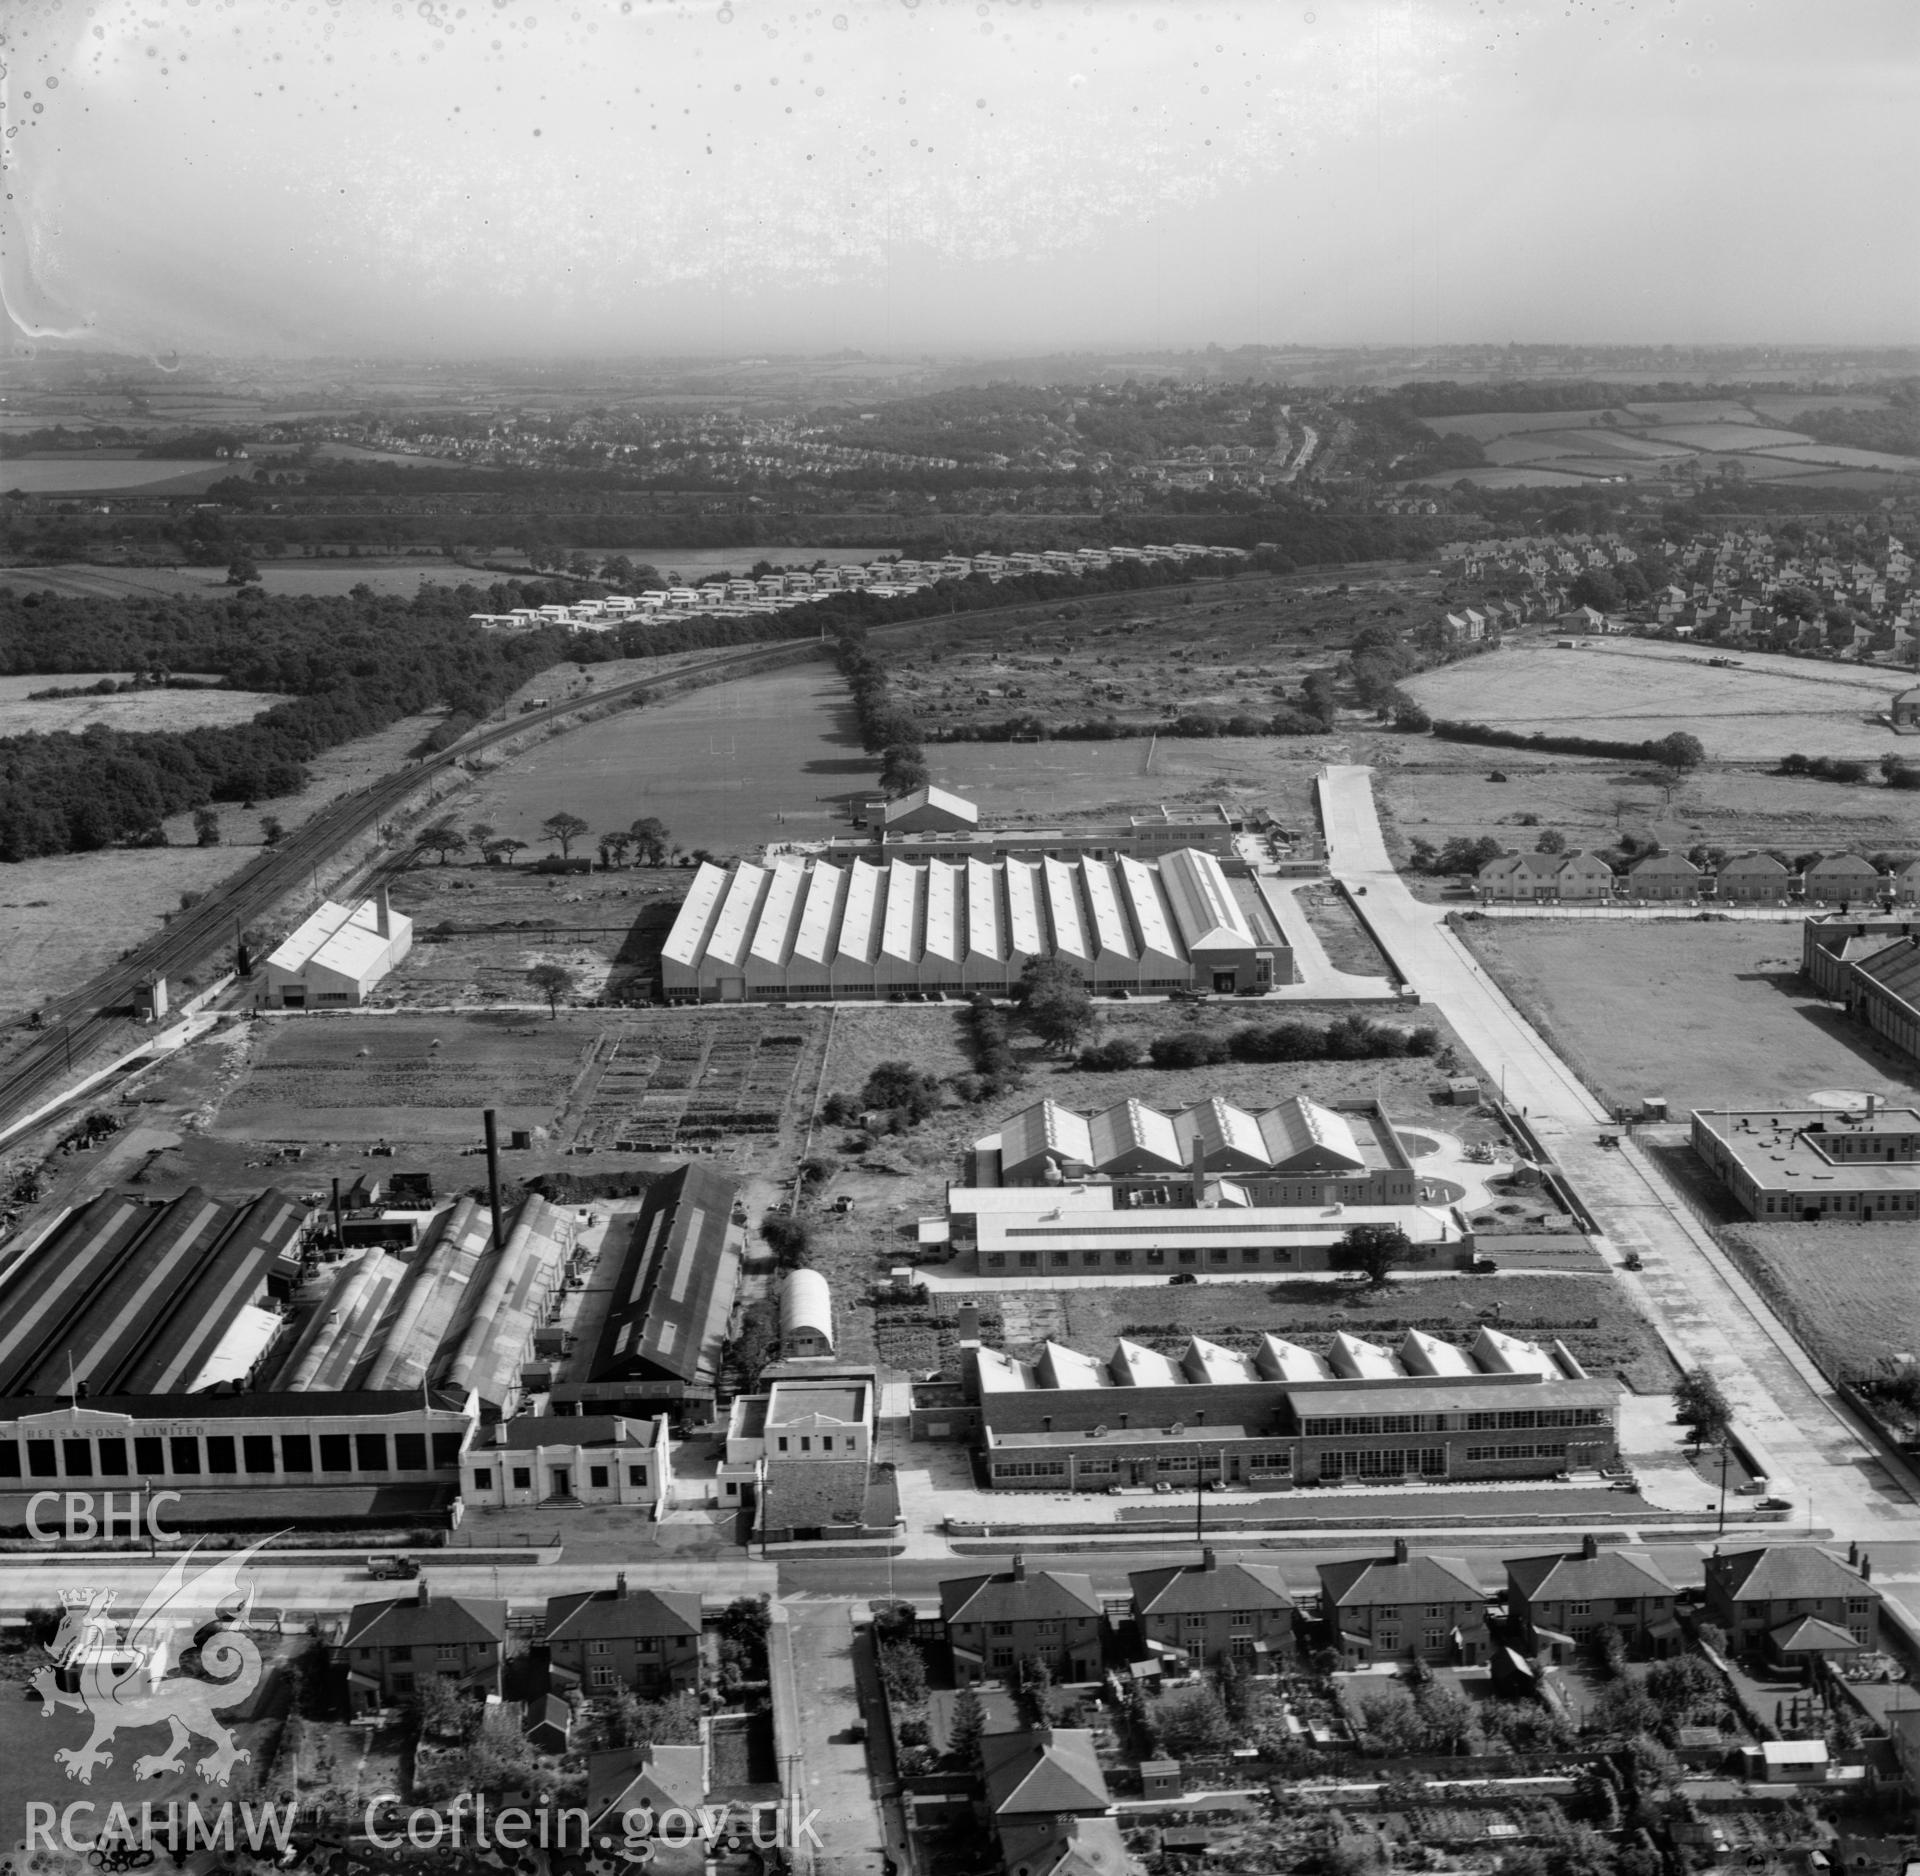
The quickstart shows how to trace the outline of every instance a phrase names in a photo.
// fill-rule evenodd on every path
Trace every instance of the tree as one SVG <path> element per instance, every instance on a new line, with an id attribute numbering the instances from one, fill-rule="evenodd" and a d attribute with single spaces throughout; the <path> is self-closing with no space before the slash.
<path id="1" fill-rule="evenodd" d="M 918 1646 L 910 1640 L 883 1641 L 876 1652 L 879 1672 L 890 1701 L 897 1706 L 918 1707 L 926 1701 L 928 1689 L 924 1658 Z"/>
<path id="2" fill-rule="evenodd" d="M 1711 1372 L 1705 1366 L 1697 1366 L 1682 1375 L 1672 1390 L 1676 1418 L 1687 1425 L 1696 1447 L 1722 1438 L 1731 1422 L 1731 1406 Z"/>
<path id="3" fill-rule="evenodd" d="M 811 1231 L 806 1222 L 782 1211 L 767 1214 L 760 1226 L 760 1235 L 773 1252 L 778 1266 L 784 1269 L 805 1268 L 811 1263 Z"/>
<path id="4" fill-rule="evenodd" d="M 1209 1682 L 1201 1680 L 1170 1691 L 1155 1704 L 1154 1721 L 1164 1751 L 1177 1758 L 1210 1757 L 1231 1750 L 1235 1737 L 1224 1703 Z"/>
<path id="5" fill-rule="evenodd" d="M 260 824 L 263 844 L 269 847 L 278 845 L 285 837 L 285 827 L 278 817 L 272 815 L 262 816 Z"/>
<path id="6" fill-rule="evenodd" d="M 527 973 L 528 980 L 537 992 L 549 1002 L 550 1020 L 557 1019 L 557 1001 L 572 994 L 577 981 L 574 973 L 565 967 L 554 963 L 539 963 L 530 968 Z"/>
<path id="7" fill-rule="evenodd" d="M 1567 844 L 1565 835 L 1558 829 L 1549 828 L 1541 832 L 1536 842 L 1535 852 L 1545 855 L 1558 855 L 1566 852 Z"/>
<path id="8" fill-rule="evenodd" d="M 632 835 L 625 830 L 615 830 L 598 836 L 598 850 L 604 868 L 624 867 L 632 847 Z"/>
<path id="9" fill-rule="evenodd" d="M 1048 1046 L 1064 1050 L 1073 1046 L 1093 1022 L 1092 998 L 1078 969 L 1058 958 L 1034 957 L 1023 970 L 1017 993 L 1030 1027 Z"/>
<path id="10" fill-rule="evenodd" d="M 1595 1627 L 1588 1639 L 1588 1658 L 1597 1676 L 1608 1681 L 1619 1680 L 1624 1673 L 1627 1660 L 1626 1644 L 1619 1628 L 1611 1623 L 1602 1623 Z"/>
<path id="11" fill-rule="evenodd" d="M 1660 1723 L 1660 1711 L 1638 1682 L 1629 1677 L 1606 1684 L 1592 1703 L 1589 1712 L 1590 1729 L 1609 1734 L 1631 1736 L 1650 1731 Z"/>
<path id="12" fill-rule="evenodd" d="M 1686 774 L 1701 764 L 1706 754 L 1704 746 L 1698 738 L 1689 733 L 1676 731 L 1661 739 L 1653 745 L 1653 753 L 1660 764 L 1676 777 Z"/>
<path id="13" fill-rule="evenodd" d="M 201 847 L 218 846 L 221 841 L 221 826 L 219 816 L 212 808 L 195 809 L 192 819 L 196 837 L 196 844 Z"/>
<path id="14" fill-rule="evenodd" d="M 451 854 L 465 851 L 469 843 L 467 834 L 460 829 L 450 816 L 434 822 L 419 835 L 419 846 L 438 852 L 442 866 L 446 864 Z"/>
<path id="15" fill-rule="evenodd" d="M 494 839 L 497 831 L 493 824 L 477 821 L 469 825 L 467 832 L 468 838 L 474 848 L 483 852 Z"/>
<path id="16" fill-rule="evenodd" d="M 561 811 L 548 817 L 541 825 L 541 832 L 560 846 L 562 858 L 570 858 L 571 841 L 588 832 L 588 822 L 569 812 Z"/>
<path id="17" fill-rule="evenodd" d="M 411 1706 L 423 1734 L 438 1740 L 457 1740 L 467 1737 L 477 1716 L 474 1705 L 465 1698 L 454 1681 L 442 1675 L 428 1674 L 416 1680 Z"/>
<path id="18" fill-rule="evenodd" d="M 1017 1662 L 1014 1703 L 1023 1724 L 1031 1729 L 1038 1730 L 1051 1724 L 1052 1717 L 1050 1704 L 1053 1681 L 1052 1671 L 1045 1661 L 1035 1656 L 1026 1655 Z"/>
<path id="19" fill-rule="evenodd" d="M 488 864 L 511 863 L 517 853 L 525 849 L 527 843 L 510 836 L 502 836 L 485 843 L 484 854 Z"/>
<path id="20" fill-rule="evenodd" d="M 1574 607 L 1589 606 L 1605 613 L 1617 609 L 1621 603 L 1621 594 L 1611 574 L 1605 570 L 1589 568 L 1580 572 L 1568 589 L 1569 604 Z"/>
<path id="21" fill-rule="evenodd" d="M 977 1765 L 981 1739 L 985 1731 L 986 1715 L 976 1688 L 971 1683 L 960 1691 L 952 1709 L 948 1732 L 949 1754 L 964 1768 L 972 1769 Z"/>
<path id="22" fill-rule="evenodd" d="M 1359 1693 L 1356 1700 L 1357 1712 L 1369 1743 L 1377 1749 L 1396 1755 L 1408 1755 L 1421 1751 L 1425 1732 L 1413 1703 L 1399 1686 L 1391 1685 L 1368 1688 Z"/>
<path id="23" fill-rule="evenodd" d="M 1423 1749 L 1429 1753 L 1454 1755 L 1472 1751 L 1476 1729 L 1473 1703 L 1454 1685 L 1430 1678 L 1415 1694 L 1415 1709 L 1423 1731 Z"/>
<path id="24" fill-rule="evenodd" d="M 245 553 L 235 555 L 228 566 L 225 583 L 232 586 L 243 586 L 262 583 L 262 576 L 255 562 Z"/>
<path id="25" fill-rule="evenodd" d="M 923 750 L 918 744 L 892 744 L 883 751 L 878 783 L 882 790 L 895 799 L 930 784 L 930 775 Z"/>
<path id="26" fill-rule="evenodd" d="M 1395 1270 L 1410 1259 L 1413 1245 L 1406 1232 L 1396 1225 L 1381 1223 L 1363 1223 L 1349 1228 L 1342 1239 L 1340 1261 L 1344 1267 L 1357 1269 L 1366 1275 L 1369 1288 L 1381 1289 L 1392 1281 Z"/>
<path id="27" fill-rule="evenodd" d="M 633 822 L 629 831 L 635 846 L 637 862 L 649 865 L 660 865 L 666 857 L 671 841 L 669 830 L 657 817 L 642 817 Z"/>

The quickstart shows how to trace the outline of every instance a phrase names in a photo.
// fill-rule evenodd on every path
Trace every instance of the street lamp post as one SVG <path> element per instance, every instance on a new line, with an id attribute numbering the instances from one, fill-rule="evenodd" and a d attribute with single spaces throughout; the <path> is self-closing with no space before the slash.
<path id="1" fill-rule="evenodd" d="M 1726 1519 L 1727 1478 L 1730 1442 L 1729 1429 L 1723 1428 L 1721 1432 L 1721 1445 L 1720 1492 L 1717 1535 L 1724 1535 Z"/>

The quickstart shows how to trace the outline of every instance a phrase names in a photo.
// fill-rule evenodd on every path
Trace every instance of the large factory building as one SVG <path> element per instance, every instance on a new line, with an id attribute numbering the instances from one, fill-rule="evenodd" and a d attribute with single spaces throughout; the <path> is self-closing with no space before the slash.
<path id="1" fill-rule="evenodd" d="M 1255 995 L 1294 981 L 1293 953 L 1271 912 L 1253 891 L 1243 896 L 1212 854 L 1181 848 L 1150 862 L 1132 858 L 835 861 L 803 856 L 699 869 L 662 952 L 662 991 L 669 1001 L 816 1001 L 920 995 L 1009 994 L 1034 958 L 1057 958 L 1076 966 L 1093 989 L 1157 993 L 1188 990 Z"/>

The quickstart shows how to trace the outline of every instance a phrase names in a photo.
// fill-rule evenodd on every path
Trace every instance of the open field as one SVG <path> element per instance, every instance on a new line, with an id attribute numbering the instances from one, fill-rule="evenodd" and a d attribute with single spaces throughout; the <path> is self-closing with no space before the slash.
<path id="1" fill-rule="evenodd" d="M 657 983 L 658 950 L 691 877 L 683 868 L 637 868 L 592 875 L 539 875 L 523 869 L 458 863 L 418 865 L 397 877 L 391 889 L 394 906 L 415 920 L 416 945 L 400 971 L 382 987 L 381 1000 L 404 1007 L 437 1007 L 489 1001 L 524 1003 L 535 999 L 525 974 L 536 964 L 557 963 L 575 973 L 580 998 L 648 996 Z"/>
<path id="2" fill-rule="evenodd" d="M 1847 1374 L 1920 1347 L 1920 1286 L 1914 1282 L 1914 1249 L 1910 1235 L 1898 1228 L 1743 1223 L 1723 1228 L 1719 1236 L 1831 1375 Z"/>
<path id="3" fill-rule="evenodd" d="M 1880 407 L 1882 398 L 1796 398 L 1790 394 L 1745 402 L 1714 398 L 1636 403 L 1605 411 L 1538 413 L 1474 413 L 1423 419 L 1436 434 L 1466 436 L 1481 444 L 1492 467 L 1441 472 L 1417 480 L 1445 486 L 1463 478 L 1483 488 L 1543 486 L 1648 472 L 1627 460 L 1638 454 L 1676 463 L 1692 458 L 1707 473 L 1718 473 L 1728 461 L 1755 478 L 1777 479 L 1781 465 L 1770 458 L 1793 457 L 1810 467 L 1829 464 L 1858 471 L 1920 475 L 1920 460 L 1877 452 L 1817 445 L 1805 434 L 1775 426 L 1803 412 L 1824 408 Z"/>
<path id="4" fill-rule="evenodd" d="M 31 701 L 28 692 L 50 688 L 75 689 L 108 675 L 125 682 L 127 673 L 114 674 L 63 674 L 0 678 L 0 737 L 29 734 L 79 733 L 97 724 L 118 731 L 179 731 L 244 723 L 287 699 L 277 694 L 218 689 L 154 689 L 108 695 Z"/>
<path id="5" fill-rule="evenodd" d="M 182 893 L 206 891 L 254 856 L 252 847 L 233 849 L 176 846 L 51 856 L 0 866 L 0 934 L 4 934 L 6 989 L 0 996 L 0 1020 L 15 1018 L 69 991 L 116 960 L 121 952 L 154 936 L 161 913 L 177 909 Z"/>
<path id="6" fill-rule="evenodd" d="M 157 460 L 110 456 L 90 451 L 0 458 L 0 487 L 33 495 L 92 494 L 136 490 L 144 494 L 198 492 L 227 477 L 245 472 L 229 461 L 209 461 L 203 464 L 177 459 Z"/>
<path id="7" fill-rule="evenodd" d="M 682 847 L 745 855 L 773 840 L 819 838 L 848 827 L 840 801 L 850 789 L 871 787 L 876 764 L 860 750 L 842 682 L 823 661 L 752 676 L 608 718 L 551 742 L 543 742 L 482 778 L 460 811 L 463 819 L 482 820 L 546 849 L 539 824 L 558 811 L 585 817 L 593 831 L 626 827 L 641 816 L 659 817 Z"/>
<path id="8" fill-rule="evenodd" d="M 1871 1033 L 1799 986 L 1799 926 L 1680 921 L 1655 923 L 1467 920 L 1459 928 L 1478 958 L 1603 1101 L 1614 1103 L 1665 1095 L 1677 1117 L 1700 1106 L 1802 1104 L 1816 1088 L 1849 1088 L 1912 1100 L 1920 1074 L 1885 1051 Z"/>
<path id="9" fill-rule="evenodd" d="M 1903 673 L 1820 664 L 1798 671 L 1793 660 L 1743 656 L 1737 668 L 1713 668 L 1701 651 L 1634 641 L 1564 650 L 1545 640 L 1455 663 L 1408 679 L 1404 688 L 1436 717 L 1471 720 L 1524 733 L 1539 731 L 1639 742 L 1683 729 L 1698 735 L 1711 756 L 1748 762 L 1794 752 L 1868 757 L 1898 748 L 1899 740 L 1880 718 L 1903 685 Z"/>
<path id="10" fill-rule="evenodd" d="M 894 693 L 942 738 L 966 723 L 996 724 L 1023 714 L 1053 725 L 1107 715 L 1144 728 L 1186 708 L 1272 717 L 1312 670 L 1331 666 L 1357 626 L 1422 615 L 1441 595 L 1437 569 L 1424 563 L 1380 562 L 1341 567 L 1338 583 L 1320 573 L 1278 576 L 1249 573 L 1226 583 L 1159 588 L 1080 599 L 1056 607 L 1030 606 L 1011 616 L 954 618 L 922 625 L 888 658 Z M 929 759 L 937 767 L 946 750 L 929 737 Z"/>
<path id="11" fill-rule="evenodd" d="M 1906 850 L 1917 840 L 1905 797 L 1879 788 L 1851 787 L 1735 769 L 1698 770 L 1668 796 L 1663 776 L 1643 764 L 1407 739 L 1381 740 L 1356 759 L 1373 761 L 1391 848 L 1403 861 L 1413 837 L 1441 845 L 1455 836 L 1494 836 L 1511 849 L 1532 848 L 1541 830 L 1560 830 L 1571 848 L 1609 847 L 1624 831 L 1685 850 L 1697 842 L 1734 851 L 1778 847 L 1790 854 L 1846 848 L 1862 852 Z M 1409 884 L 1419 891 L 1433 890 L 1433 883 L 1409 875 Z"/>
<path id="12" fill-rule="evenodd" d="M 501 576 L 467 569 L 436 556 L 430 558 L 374 560 L 337 557 L 258 559 L 263 591 L 278 595 L 342 595 L 361 583 L 380 593 L 414 594 L 424 584 L 458 585 L 466 581 L 483 587 Z M 129 594 L 198 597 L 231 595 L 223 567 L 77 563 L 51 567 L 28 565 L 0 568 L 0 584 L 81 596 L 125 597 Z"/>

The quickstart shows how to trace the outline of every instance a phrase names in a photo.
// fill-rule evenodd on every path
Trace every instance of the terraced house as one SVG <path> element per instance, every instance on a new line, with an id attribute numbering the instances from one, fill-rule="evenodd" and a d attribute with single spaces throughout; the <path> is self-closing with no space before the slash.
<path id="1" fill-rule="evenodd" d="M 1406 1540 L 1396 1538 L 1390 1558 L 1320 1564 L 1323 1641 L 1355 1666 L 1415 1656 L 1432 1664 L 1478 1664 L 1488 1656 L 1487 1595 L 1462 1558 L 1411 1554 Z"/>
<path id="2" fill-rule="evenodd" d="M 1617 1629 L 1632 1656 L 1663 1656 L 1676 1650 L 1682 1635 L 1674 1615 L 1678 1589 L 1659 1568 L 1634 1549 L 1604 1548 L 1589 1534 L 1578 1551 L 1507 1560 L 1508 1609 L 1531 1653 L 1546 1653 L 1555 1664 L 1568 1660 L 1604 1625 Z"/>

